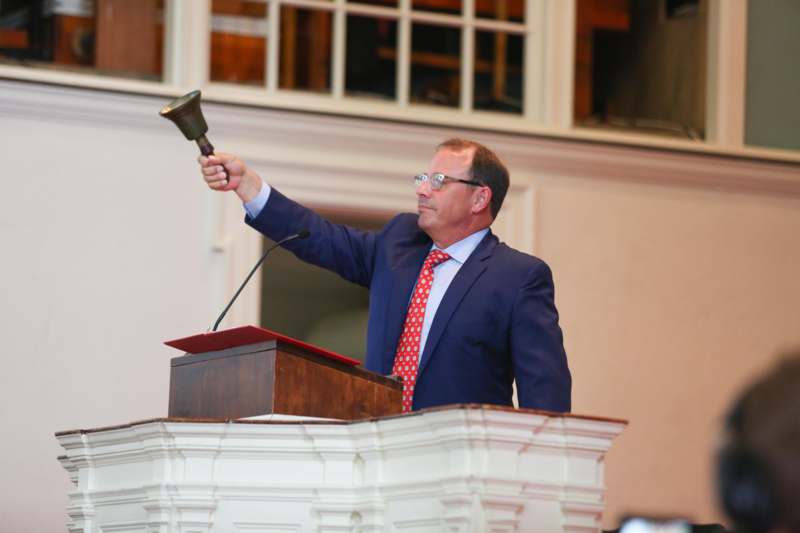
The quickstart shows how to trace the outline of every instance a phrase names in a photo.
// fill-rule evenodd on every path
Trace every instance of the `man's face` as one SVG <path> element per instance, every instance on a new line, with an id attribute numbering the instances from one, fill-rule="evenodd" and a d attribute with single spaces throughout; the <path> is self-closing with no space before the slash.
<path id="1" fill-rule="evenodd" d="M 417 186 L 416 193 L 418 199 L 419 227 L 438 243 L 451 241 L 451 237 L 460 235 L 460 229 L 468 227 L 472 216 L 471 208 L 472 202 L 471 198 L 477 188 L 458 182 L 448 182 L 438 191 L 432 190 L 429 181 Z M 439 172 L 451 177 L 470 180 L 469 171 L 474 153 L 474 148 L 456 152 L 445 148 L 436 153 L 431 161 L 427 171 L 428 175 Z"/>

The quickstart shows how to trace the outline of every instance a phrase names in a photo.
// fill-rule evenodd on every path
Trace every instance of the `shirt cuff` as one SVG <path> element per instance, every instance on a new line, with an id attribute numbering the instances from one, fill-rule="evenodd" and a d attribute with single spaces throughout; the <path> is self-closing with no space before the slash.
<path id="1" fill-rule="evenodd" d="M 256 197 L 243 205 L 245 210 L 249 217 L 253 219 L 257 218 L 261 211 L 262 211 L 268 200 L 271 192 L 271 188 L 269 185 L 262 181 L 262 185 Z"/>

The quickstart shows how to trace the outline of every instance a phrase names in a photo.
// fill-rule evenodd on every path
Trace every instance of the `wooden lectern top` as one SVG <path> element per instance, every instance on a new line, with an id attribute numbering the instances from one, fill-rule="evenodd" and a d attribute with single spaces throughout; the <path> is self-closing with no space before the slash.
<path id="1" fill-rule="evenodd" d="M 359 366 L 359 361 L 259 327 L 249 325 L 221 331 L 204 333 L 165 342 L 170 346 L 188 353 L 171 359 L 169 417 L 207 418 L 219 417 L 232 419 L 269 414 L 277 414 L 350 420 L 401 413 L 402 383 L 394 379 L 371 372 Z"/>
<path id="2" fill-rule="evenodd" d="M 225 330 L 203 333 L 163 342 L 167 345 L 191 354 L 195 354 L 211 352 L 273 340 L 280 341 L 289 345 L 297 347 L 322 357 L 352 366 L 360 365 L 360 361 L 345 356 L 325 349 L 278 333 L 267 329 L 251 325 L 248 325 Z"/>

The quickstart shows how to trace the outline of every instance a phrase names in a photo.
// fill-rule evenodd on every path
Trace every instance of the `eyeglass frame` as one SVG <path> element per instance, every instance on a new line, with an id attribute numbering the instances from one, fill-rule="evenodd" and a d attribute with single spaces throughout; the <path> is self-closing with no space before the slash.
<path id="1" fill-rule="evenodd" d="M 431 189 L 437 191 L 442 189 L 446 183 L 453 181 L 463 183 L 469 185 L 482 187 L 487 185 L 481 182 L 474 180 L 468 180 L 452 177 L 440 172 L 436 172 L 429 176 L 427 173 L 422 173 L 414 176 L 414 181 L 417 187 L 426 182 L 430 184 Z"/>

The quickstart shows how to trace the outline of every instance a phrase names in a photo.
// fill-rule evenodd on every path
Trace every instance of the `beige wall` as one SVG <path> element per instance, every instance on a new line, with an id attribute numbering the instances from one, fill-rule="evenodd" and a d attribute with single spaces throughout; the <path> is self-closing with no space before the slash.
<path id="1" fill-rule="evenodd" d="M 574 375 L 574 407 L 577 412 L 603 413 L 630 419 L 630 424 L 608 455 L 609 512 L 605 525 L 613 526 L 620 512 L 641 511 L 657 514 L 686 513 L 700 522 L 714 520 L 710 458 L 720 417 L 732 395 L 782 349 L 800 345 L 800 281 L 797 274 L 800 263 L 800 199 L 754 194 L 743 194 L 572 178 L 546 181 L 540 194 L 540 254 L 551 263 L 557 284 L 557 297 Z"/>
<path id="2" fill-rule="evenodd" d="M 792 308 L 800 299 L 800 172 L 796 166 L 530 137 L 520 137 L 209 104 L 206 108 L 215 145 L 240 153 L 293 196 L 326 207 L 401 209 L 414 207 L 407 178 L 424 165 L 435 142 L 453 133 L 478 137 L 508 158 L 516 186 L 497 228 L 504 240 L 546 258 L 555 273 L 556 294 L 575 383 L 575 412 L 630 419 L 630 425 L 615 444 L 607 462 L 608 528 L 625 511 L 687 514 L 699 521 L 715 520 L 709 481 L 709 460 L 717 421 L 732 392 L 770 362 L 778 349 L 800 342 L 800 315 Z M 210 194 L 197 182 L 194 148 L 156 114 L 164 99 L 0 82 L 0 134 L 7 187 L 0 197 L 3 338 L 0 413 L 4 421 L 0 521 L 10 532 L 63 530 L 69 479 L 54 458 L 60 453 L 53 431 L 112 424 L 166 414 L 169 351 L 160 341 L 204 330 L 253 261 L 261 242 L 241 224 L 241 211 L 234 201 Z M 228 324 L 253 321 L 246 300 Z"/>

